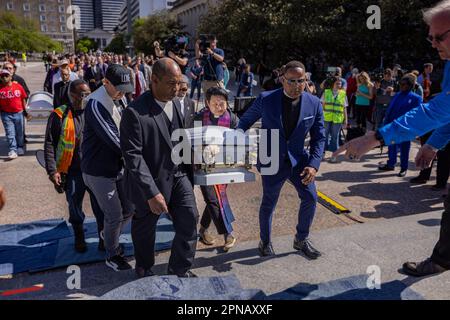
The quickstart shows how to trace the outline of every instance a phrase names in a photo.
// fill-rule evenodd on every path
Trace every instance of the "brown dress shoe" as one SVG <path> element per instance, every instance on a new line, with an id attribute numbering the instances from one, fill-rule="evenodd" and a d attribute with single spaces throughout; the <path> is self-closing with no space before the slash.
<path id="1" fill-rule="evenodd" d="M 403 272 L 411 276 L 420 277 L 429 275 L 438 274 L 446 271 L 448 269 L 446 269 L 435 263 L 430 258 L 427 259 L 421 262 L 407 262 L 403 264 Z"/>

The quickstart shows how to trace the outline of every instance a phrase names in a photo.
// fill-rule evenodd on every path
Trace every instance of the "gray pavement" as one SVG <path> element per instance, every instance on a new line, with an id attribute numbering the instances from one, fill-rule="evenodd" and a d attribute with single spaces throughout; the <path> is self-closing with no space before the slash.
<path id="1" fill-rule="evenodd" d="M 283 188 L 273 221 L 274 246 L 278 256 L 272 259 L 260 259 L 256 250 L 258 235 L 258 211 L 262 193 L 260 177 L 253 183 L 229 185 L 229 198 L 237 220 L 234 225 L 238 243 L 228 254 L 220 253 L 220 247 L 211 248 L 200 245 L 194 271 L 201 276 L 235 274 L 244 288 L 261 289 L 268 295 L 277 293 L 300 283 L 314 284 L 325 284 L 352 276 L 366 275 L 367 266 L 378 265 L 381 269 L 381 280 L 389 289 L 394 281 L 399 281 L 407 287 L 428 299 L 449 299 L 449 273 L 416 281 L 398 273 L 397 269 L 408 259 L 423 259 L 429 255 L 438 236 L 438 226 L 443 204 L 442 193 L 431 191 L 430 185 L 434 183 L 434 169 L 432 179 L 427 185 L 413 186 L 407 181 L 418 173 L 412 162 L 406 178 L 398 178 L 395 172 L 382 172 L 377 170 L 379 162 L 386 161 L 386 154 L 380 155 L 376 148 L 360 162 L 341 162 L 333 165 L 324 160 L 317 180 L 318 188 L 327 195 L 352 210 L 351 215 L 365 223 L 359 224 L 342 215 L 335 215 L 319 204 L 312 229 L 312 239 L 325 255 L 317 261 L 308 261 L 303 257 L 293 252 L 292 243 L 299 203 L 295 190 L 288 184 Z M 55 218 L 68 218 L 67 205 L 64 196 L 55 192 L 44 171 L 35 160 L 34 151 L 42 147 L 45 121 L 32 121 L 26 126 L 30 141 L 26 155 L 13 161 L 5 161 L 7 152 L 3 126 L 0 126 L 0 184 L 6 188 L 7 203 L 0 215 L 0 225 Z M 12 279 L 0 279 L 0 290 L 25 287 L 42 282 L 46 287 L 41 292 L 13 297 L 17 299 L 69 299 L 98 297 L 115 288 L 134 280 L 134 272 L 114 273 L 101 263 L 82 266 L 82 289 L 73 291 L 67 289 L 66 282 L 68 275 L 65 268 L 43 273 L 14 275 Z M 25 77 L 32 92 L 41 89 L 45 72 L 42 64 L 31 63 L 17 73 Z M 160 275 L 165 273 L 168 252 L 158 255 L 155 270 Z M 204 207 L 201 195 L 196 189 L 198 208 L 201 213 Z M 419 145 L 413 144 L 410 159 L 414 159 Z M 86 196 L 85 207 L 88 216 L 93 215 Z"/>

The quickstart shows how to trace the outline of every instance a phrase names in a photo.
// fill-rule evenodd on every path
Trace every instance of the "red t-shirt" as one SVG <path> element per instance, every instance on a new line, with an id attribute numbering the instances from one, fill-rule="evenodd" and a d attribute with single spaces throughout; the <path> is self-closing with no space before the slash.
<path id="1" fill-rule="evenodd" d="M 20 84 L 16 82 L 12 82 L 11 86 L 0 85 L 0 112 L 6 112 L 15 113 L 23 111 L 25 107 L 22 100 L 27 98 L 26 92 Z"/>

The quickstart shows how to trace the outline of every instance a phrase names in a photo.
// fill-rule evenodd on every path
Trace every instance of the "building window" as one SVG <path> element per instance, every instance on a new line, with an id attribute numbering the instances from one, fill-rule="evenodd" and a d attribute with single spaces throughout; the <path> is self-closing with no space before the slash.
<path id="1" fill-rule="evenodd" d="M 60 22 L 62 23 L 66 22 L 66 17 L 64 16 L 60 16 Z"/>
<path id="2" fill-rule="evenodd" d="M 61 32 L 67 32 L 67 29 L 63 24 L 60 28 Z"/>
<path id="3" fill-rule="evenodd" d="M 106 39 L 102 39 L 102 46 L 103 48 L 107 46 L 107 42 Z"/>
<path id="4" fill-rule="evenodd" d="M 47 21 L 47 19 L 45 15 L 40 15 L 40 21 L 43 22 Z"/>
<path id="5" fill-rule="evenodd" d="M 63 6 L 59 6 L 59 13 L 65 13 L 65 6 L 61 5 Z"/>
<path id="6" fill-rule="evenodd" d="M 30 4 L 28 3 L 24 3 L 23 6 L 23 11 L 30 11 Z"/>
<path id="7" fill-rule="evenodd" d="M 44 4 L 40 4 L 39 7 L 39 11 L 41 12 L 45 12 L 46 10 L 46 6 Z"/>
<path id="8" fill-rule="evenodd" d="M 48 29 L 47 25 L 41 25 L 41 31 L 44 32 L 48 32 Z"/>
<path id="9" fill-rule="evenodd" d="M 7 10 L 14 10 L 13 3 L 12 2 L 8 2 L 7 5 Z"/>

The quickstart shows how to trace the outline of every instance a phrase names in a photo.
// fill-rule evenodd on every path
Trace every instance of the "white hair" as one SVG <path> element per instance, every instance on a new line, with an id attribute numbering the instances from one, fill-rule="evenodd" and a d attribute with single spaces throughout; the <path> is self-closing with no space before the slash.
<path id="1" fill-rule="evenodd" d="M 423 17 L 425 22 L 429 25 L 435 16 L 439 14 L 446 13 L 449 17 L 450 19 L 450 0 L 443 0 L 434 6 L 434 7 L 423 10 Z"/>

